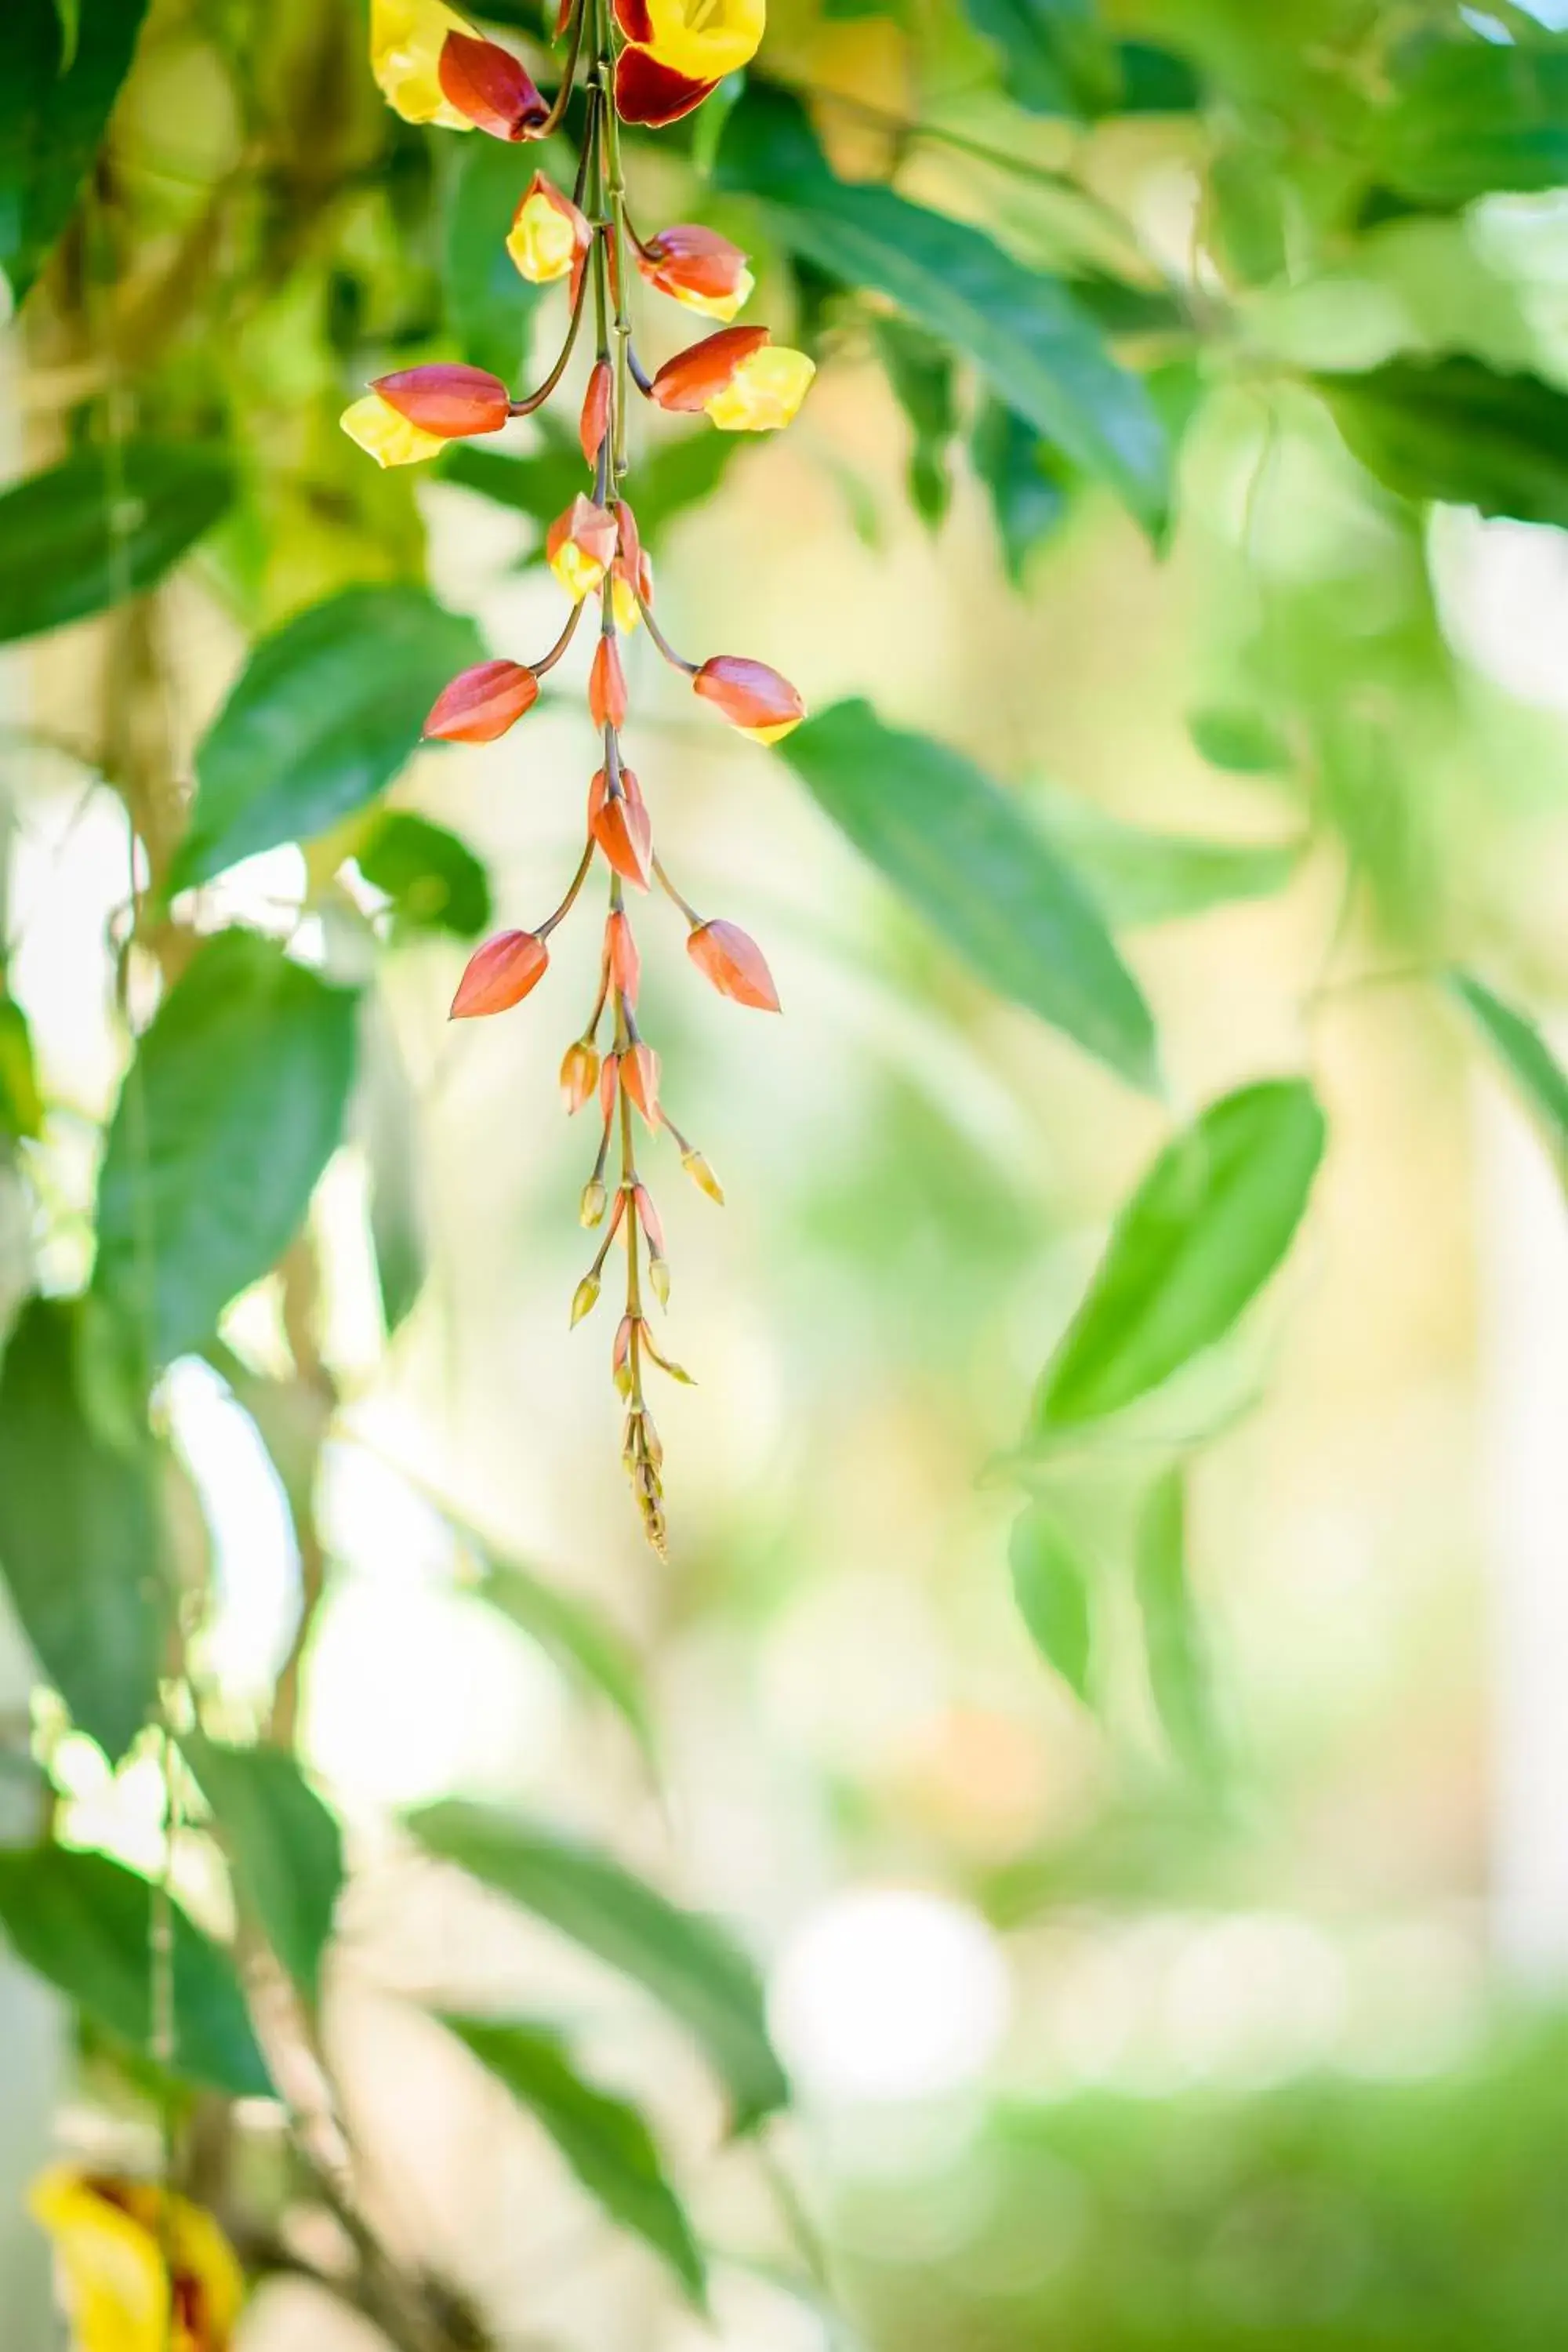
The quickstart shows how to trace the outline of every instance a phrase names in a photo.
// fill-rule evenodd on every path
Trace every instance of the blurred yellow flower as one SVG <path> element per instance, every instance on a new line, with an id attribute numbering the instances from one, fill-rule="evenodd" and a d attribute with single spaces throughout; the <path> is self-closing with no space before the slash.
<path id="1" fill-rule="evenodd" d="M 407 418 L 374 392 L 353 403 L 339 420 L 342 430 L 384 468 L 422 461 L 437 455 L 447 444 L 444 436 L 429 432 Z"/>
<path id="2" fill-rule="evenodd" d="M 228 2352 L 243 2299 L 244 2277 L 226 2239 L 207 2212 L 148 2183 L 85 2174 L 62 2166 L 41 2174 L 29 2191 L 28 2208 L 54 2242 L 57 2290 L 71 2330 L 74 2352 L 164 2352 L 171 2339 L 176 2352 Z"/>
<path id="3" fill-rule="evenodd" d="M 438 70 L 441 50 L 449 33 L 467 34 L 471 28 L 440 0 L 371 0 L 371 59 L 374 77 L 394 110 L 412 123 L 432 123 L 460 130 L 473 129 L 473 122 L 447 100 L 440 86 Z"/>
<path id="4" fill-rule="evenodd" d="M 727 431 L 766 431 L 786 426 L 798 412 L 816 373 L 815 363 L 806 354 L 788 347 L 767 345 L 743 357 L 727 383 L 706 403 L 706 412 L 714 425 Z"/>

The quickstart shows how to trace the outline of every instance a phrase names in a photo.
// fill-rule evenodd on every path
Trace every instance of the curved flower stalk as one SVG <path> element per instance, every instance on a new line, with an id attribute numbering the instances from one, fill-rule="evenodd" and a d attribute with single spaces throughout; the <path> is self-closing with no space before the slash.
<path id="1" fill-rule="evenodd" d="M 639 1130 L 669 1135 L 691 1180 L 716 1203 L 724 1196 L 706 1160 L 675 1123 L 661 1094 L 659 1056 L 638 1025 L 640 961 L 627 896 L 657 887 L 685 920 L 690 961 L 718 992 L 743 1007 L 777 1012 L 778 997 L 762 950 L 733 922 L 698 912 L 675 885 L 657 853 L 652 818 L 622 745 L 629 699 L 618 639 L 638 625 L 716 714 L 763 742 L 776 741 L 805 715 L 796 689 L 760 660 L 721 654 L 693 663 L 674 650 L 655 616 L 653 575 L 628 495 L 632 395 L 667 410 L 703 414 L 721 431 L 773 431 L 794 418 L 815 373 L 805 354 L 773 344 L 766 327 L 731 324 L 752 290 L 746 255 L 706 226 L 681 222 L 641 241 L 627 218 L 619 124 L 666 124 L 689 110 L 754 53 L 764 29 L 762 0 L 563 0 L 555 33 L 566 54 L 557 94 L 547 102 L 518 60 L 438 0 L 372 0 L 373 69 L 391 105 L 406 117 L 527 143 L 560 128 L 580 73 L 586 101 L 582 152 L 570 194 L 536 171 L 521 184 L 507 252 L 532 283 L 568 282 L 569 319 L 561 353 L 541 384 L 520 396 L 486 372 L 456 362 L 405 369 L 380 379 L 342 416 L 344 430 L 383 467 L 434 457 L 447 441 L 489 434 L 541 407 L 560 387 L 587 315 L 595 341 L 578 427 L 589 482 L 547 531 L 544 554 L 570 607 L 557 642 L 534 661 L 489 660 L 450 681 L 428 716 L 427 736 L 464 743 L 494 741 L 524 716 L 591 608 L 598 626 L 586 697 L 599 747 L 586 798 L 583 856 L 560 903 L 532 929 L 499 933 L 470 959 L 451 1009 L 453 1018 L 486 1017 L 518 1005 L 546 976 L 552 937 L 601 866 L 608 890 L 596 995 L 560 1068 L 567 1113 L 592 1111 L 599 1139 L 579 1210 L 583 1224 L 604 1234 L 571 1304 L 574 1325 L 596 1305 L 612 1247 L 624 1250 L 626 1286 L 612 1348 L 612 1375 L 626 1404 L 623 1455 L 647 1539 L 666 1550 L 661 1445 L 644 1391 L 649 1367 L 689 1379 L 658 1346 L 647 1306 L 668 1301 L 669 1275 L 660 1219 L 637 1160 Z M 633 278 L 721 326 L 648 375 L 637 359 L 628 300 Z"/>

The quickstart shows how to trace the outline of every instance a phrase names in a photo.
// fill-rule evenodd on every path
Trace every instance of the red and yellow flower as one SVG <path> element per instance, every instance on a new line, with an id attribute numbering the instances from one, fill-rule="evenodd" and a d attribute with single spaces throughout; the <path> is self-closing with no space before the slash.
<path id="1" fill-rule="evenodd" d="M 615 16 L 626 43 L 616 64 L 615 92 L 616 109 L 624 120 L 654 127 L 672 122 L 701 103 L 724 77 L 743 68 L 756 53 L 765 27 L 765 0 L 615 0 Z"/>
<path id="2" fill-rule="evenodd" d="M 673 413 L 705 413 L 721 430 L 773 431 L 790 424 L 799 409 L 816 373 L 815 362 L 802 352 L 773 344 L 769 329 L 759 327 L 728 327 L 667 361 L 652 380 L 650 396 L 660 406 Z"/>
<path id="3" fill-rule="evenodd" d="M 592 239 L 590 226 L 579 207 L 542 173 L 536 173 L 516 210 L 506 241 L 507 250 L 521 276 L 532 284 L 544 285 L 570 276 L 574 299 Z"/>
<path id="4" fill-rule="evenodd" d="M 41 2174 L 29 2191 L 28 2208 L 53 2242 L 57 2291 L 77 2352 L 229 2352 L 244 2297 L 244 2277 L 232 2249 L 216 2221 L 202 2209 L 150 2183 L 58 2167 Z"/>
<path id="5" fill-rule="evenodd" d="M 753 290 L 754 282 L 746 254 L 721 235 L 699 224 L 675 224 L 659 232 L 652 240 L 636 250 L 637 266 L 647 283 L 688 308 L 726 322 L 733 319 Z"/>
<path id="6" fill-rule="evenodd" d="M 459 363 L 436 363 L 396 372 L 375 380 L 367 394 L 343 412 L 341 427 L 384 468 L 419 461 L 437 455 L 447 441 L 487 435 L 501 429 L 510 415 L 510 394 L 500 380 L 486 371 Z"/>
<path id="7" fill-rule="evenodd" d="M 371 0 L 371 58 L 373 74 L 391 107 L 406 121 L 463 130 L 473 127 L 470 120 L 449 102 L 441 87 L 439 70 L 442 49 L 448 36 L 468 31 L 464 19 L 440 0 Z"/>

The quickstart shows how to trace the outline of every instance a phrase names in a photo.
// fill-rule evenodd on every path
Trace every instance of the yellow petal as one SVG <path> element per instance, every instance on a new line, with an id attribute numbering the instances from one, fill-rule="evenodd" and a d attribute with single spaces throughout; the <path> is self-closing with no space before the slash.
<path id="1" fill-rule="evenodd" d="M 624 634 L 628 634 L 641 624 L 641 607 L 628 582 L 617 572 L 612 576 L 611 590 L 612 609 L 617 628 Z"/>
<path id="2" fill-rule="evenodd" d="M 778 429 L 789 424 L 798 411 L 816 373 L 815 364 L 806 354 L 787 347 L 766 345 L 746 356 L 728 383 L 707 404 L 707 415 L 715 425 L 726 431 L 760 431 Z"/>
<path id="3" fill-rule="evenodd" d="M 801 723 L 800 718 L 791 718 L 771 725 L 742 729 L 738 730 L 762 744 L 772 745 L 781 740 Z"/>
<path id="4" fill-rule="evenodd" d="M 405 120 L 468 131 L 475 126 L 445 98 L 437 73 L 441 50 L 449 33 L 469 31 L 464 20 L 439 0 L 371 0 L 371 61 L 374 77 L 390 104 Z"/>
<path id="5" fill-rule="evenodd" d="M 649 38 L 642 46 L 659 63 L 693 80 L 715 81 L 746 65 L 757 51 L 766 25 L 765 0 L 648 0 Z"/>
<path id="6" fill-rule="evenodd" d="M 531 194 L 521 205 L 506 240 L 506 247 L 521 275 L 531 283 L 547 284 L 569 275 L 577 250 L 573 220 L 544 194 Z"/>
<path id="7" fill-rule="evenodd" d="M 574 603 L 578 603 L 599 585 L 605 570 L 605 564 L 572 540 L 566 539 L 549 561 L 556 578 Z"/>
<path id="8" fill-rule="evenodd" d="M 178 2197 L 171 2201 L 165 2224 L 163 2194 L 152 2185 L 129 2181 L 108 2183 L 58 2167 L 39 2177 L 28 2195 L 29 2209 L 54 2242 L 58 2290 L 79 2352 L 165 2352 L 170 2301 L 164 2251 L 172 2251 L 174 2270 L 184 2286 L 175 2338 L 183 2352 L 226 2352 L 243 2300 L 243 2275 L 227 2241 L 208 2214 Z"/>
<path id="9" fill-rule="evenodd" d="M 352 404 L 340 417 L 341 428 L 384 468 L 421 461 L 436 455 L 447 445 L 443 437 L 428 432 L 403 415 L 379 395 L 372 392 Z"/>
<path id="10" fill-rule="evenodd" d="M 678 302 L 689 310 L 725 322 L 731 320 L 749 299 L 754 288 L 754 278 L 750 269 L 742 269 L 733 292 L 723 296 L 707 296 L 670 284 L 663 289 Z"/>

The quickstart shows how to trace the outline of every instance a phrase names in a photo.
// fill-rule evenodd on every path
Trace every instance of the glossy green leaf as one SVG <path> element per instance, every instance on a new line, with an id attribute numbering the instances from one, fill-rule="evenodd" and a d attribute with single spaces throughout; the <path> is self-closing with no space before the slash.
<path id="1" fill-rule="evenodd" d="M 1561 45 L 1528 47 L 1474 38 L 1433 41 L 1412 52 L 1410 61 L 1397 75 L 1392 101 L 1372 118 L 1366 139 L 1366 156 L 1380 178 L 1400 191 L 1426 200 L 1462 204 L 1492 191 L 1541 192 L 1568 185 L 1568 52 Z"/>
<path id="2" fill-rule="evenodd" d="M 110 110 L 132 61 L 148 0 L 5 0 L 0 6 L 0 277 L 9 288 L 12 306 L 22 303 L 68 218 L 107 127 Z M 0 313 L 6 308 L 0 286 Z"/>
<path id="3" fill-rule="evenodd" d="M 379 996 L 372 993 L 363 1006 L 360 1036 L 360 1075 L 351 1107 L 352 1138 L 364 1154 L 369 1183 L 368 1218 L 373 1254 L 386 1331 L 395 1333 L 413 1309 L 428 1274 L 429 1253 L 421 1136 L 416 1098 L 394 1023 Z"/>
<path id="4" fill-rule="evenodd" d="M 1484 515 L 1514 517 L 1531 522 L 1568 526 L 1568 394 L 1530 375 L 1500 373 L 1473 357 L 1451 356 L 1429 362 L 1399 359 L 1366 374 L 1320 376 L 1315 381 L 1352 454 L 1384 485 L 1405 498 L 1475 507 Z"/>
<path id="5" fill-rule="evenodd" d="M 29 1025 L 22 1008 L 11 998 L 0 993 L 0 1136 L 36 1139 L 41 1134 L 44 1121 L 44 1106 L 37 1077 Z"/>
<path id="6" fill-rule="evenodd" d="M 669 2267 L 699 2308 L 706 2305 L 707 2283 L 704 2261 L 689 2218 L 670 2182 L 650 2128 L 637 2105 L 590 2083 L 578 2071 L 561 2036 L 548 2026 L 535 2021 L 499 2021 L 447 2014 L 442 2021 L 543 2127 L 582 2184 L 615 2223 L 641 2238 Z"/>
<path id="7" fill-rule="evenodd" d="M 230 1861 L 237 1896 L 289 1975 L 312 2004 L 320 1996 L 321 1966 L 344 1876 L 342 1832 L 334 1816 L 305 1780 L 292 1756 L 269 1746 L 226 1746 L 194 1731 L 184 1735 L 180 1744 L 214 1816 L 219 1838 Z"/>
<path id="8" fill-rule="evenodd" d="M 404 585 L 353 587 L 300 614 L 256 646 L 241 677 L 196 751 L 197 793 L 170 887 L 173 890 L 202 883 L 237 860 L 289 842 L 308 841 L 367 806 L 406 764 L 437 696 L 456 674 L 485 657 L 474 623 L 445 610 L 422 590 Z"/>
<path id="9" fill-rule="evenodd" d="M 1016 1602 L 1027 1632 L 1043 1659 L 1081 1701 L 1089 1699 L 1092 1638 L 1089 1580 L 1082 1561 L 1054 1516 L 1044 1505 L 1031 1504 L 1016 1521 L 1009 1538 L 1009 1561 Z"/>
<path id="10" fill-rule="evenodd" d="M 1449 985 L 1473 1018 L 1542 1128 L 1548 1145 L 1568 1174 L 1568 1077 L 1533 1019 L 1501 998 L 1470 973 L 1458 970 L 1449 974 Z"/>
<path id="11" fill-rule="evenodd" d="M 730 119 L 721 148 L 716 176 L 720 186 L 762 198 L 770 225 L 788 248 L 843 283 L 885 295 L 911 320 L 976 364 L 993 392 L 1088 473 L 1110 485 L 1151 531 L 1163 526 L 1170 487 L 1167 437 L 1141 382 L 1112 360 L 1099 331 L 1060 281 L 1015 260 L 976 228 L 919 206 L 885 187 L 840 182 L 829 172 L 797 100 L 779 90 L 752 86 Z"/>
<path id="12" fill-rule="evenodd" d="M 219 451 L 133 439 L 114 458 L 95 445 L 0 493 L 0 643 L 24 639 L 101 612 L 122 596 L 155 585 L 222 515 L 234 496 L 234 480 L 226 459 Z"/>
<path id="13" fill-rule="evenodd" d="M 0 1923 L 17 1958 L 81 2008 L 116 2040 L 144 2059 L 153 2056 L 153 2012 L 150 1958 L 155 1893 L 148 1882 L 102 1855 L 45 1845 L 32 1849 L 0 1851 Z M 175 2074 L 237 2097 L 268 2095 L 273 2086 L 252 2028 L 241 1989 L 228 1956 L 197 1928 L 176 1902 L 172 1906 Z"/>
<path id="14" fill-rule="evenodd" d="M 99 1182 L 96 1288 L 148 1342 L 159 1365 L 205 1343 L 231 1297 L 268 1271 L 300 1226 L 314 1186 L 340 1138 L 353 1069 L 356 998 L 289 961 L 276 943 L 232 929 L 205 940 L 142 1039 L 114 1115 Z"/>
<path id="15" fill-rule="evenodd" d="M 1037 1402 L 1037 1423 L 1048 1432 L 1115 1412 L 1147 1393 L 1226 1334 L 1278 1267 L 1303 1215 L 1325 1141 L 1324 1117 L 1305 1081 L 1276 1080 L 1255 1084 L 1217 1100 L 1162 1151 L 1121 1213 L 1086 1297 L 1047 1369 Z"/>
<path id="16" fill-rule="evenodd" d="M 958 752 L 928 738 L 885 727 L 867 702 L 842 702 L 797 728 L 780 747 L 826 812 L 990 987 L 1043 1017 L 1137 1086 L 1152 1089 L 1158 1084 L 1155 1037 L 1149 1011 L 1095 907 L 1030 819 L 1020 799 L 1001 790 Z"/>
<path id="17" fill-rule="evenodd" d="M 607 1701 L 622 1717 L 646 1754 L 652 1755 L 652 1728 L 637 1660 L 615 1627 L 595 1607 L 514 1562 L 494 1557 L 468 1528 L 459 1529 L 486 1560 L 486 1572 L 478 1589 L 481 1598 L 548 1653 L 566 1675 L 584 1689 Z"/>
<path id="18" fill-rule="evenodd" d="M 1212 1781 L 1222 1769 L 1223 1750 L 1216 1719 L 1206 1651 L 1191 1591 L 1186 1558 L 1184 1489 L 1180 1468 L 1172 1468 L 1154 1484 L 1142 1510 L 1136 1540 L 1134 1579 L 1142 1628 L 1149 1687 L 1159 1719 L 1174 1754 L 1198 1778 Z"/>
<path id="19" fill-rule="evenodd" d="M 1034 813 L 1113 927 L 1134 926 L 1194 916 L 1220 905 L 1273 895 L 1286 885 L 1298 867 L 1305 843 L 1229 845 L 1188 836 L 1151 833 L 1121 823 L 1094 805 L 1063 791 L 1034 795 Z"/>
<path id="20" fill-rule="evenodd" d="M 389 898 L 397 926 L 414 931 L 441 930 L 465 940 L 477 937 L 490 922 L 491 900 L 487 869 L 467 845 L 449 830 L 415 813 L 397 809 L 384 811 L 353 855 L 365 879 Z"/>
<path id="21" fill-rule="evenodd" d="M 788 2100 L 788 2087 L 767 2036 L 761 1984 L 751 1962 L 715 1922 L 673 1904 L 604 1852 L 493 1808 L 452 1799 L 424 1809 L 411 1817 L 410 1827 L 422 1844 L 533 1914 L 641 1985 L 692 2033 L 731 2090 L 736 2130 L 748 2130 Z"/>
<path id="22" fill-rule="evenodd" d="M 971 459 L 990 499 L 1008 578 L 1016 587 L 1022 586 L 1027 563 L 1036 548 L 1055 533 L 1068 514 L 1071 492 L 1059 461 L 1031 425 L 997 399 L 988 398 L 982 405 L 971 433 Z"/>
<path id="23" fill-rule="evenodd" d="M 163 1573 L 155 1499 L 155 1462 L 150 1454 L 122 1453 L 108 1444 L 85 1412 L 79 1389 L 81 1309 L 75 1301 L 35 1297 L 22 1308 L 0 1364 L 0 1564 L 20 1623 L 46 1675 L 60 1692 L 76 1723 L 117 1759 L 149 1718 L 156 1699 L 163 1629 L 159 1596 Z"/>
<path id="24" fill-rule="evenodd" d="M 952 355 L 932 338 L 895 317 L 875 321 L 876 341 L 889 383 L 910 426 L 912 442 L 907 473 L 911 503 L 921 519 L 934 529 L 946 514 L 952 487 L 948 466 L 949 450 L 957 427 Z"/>

